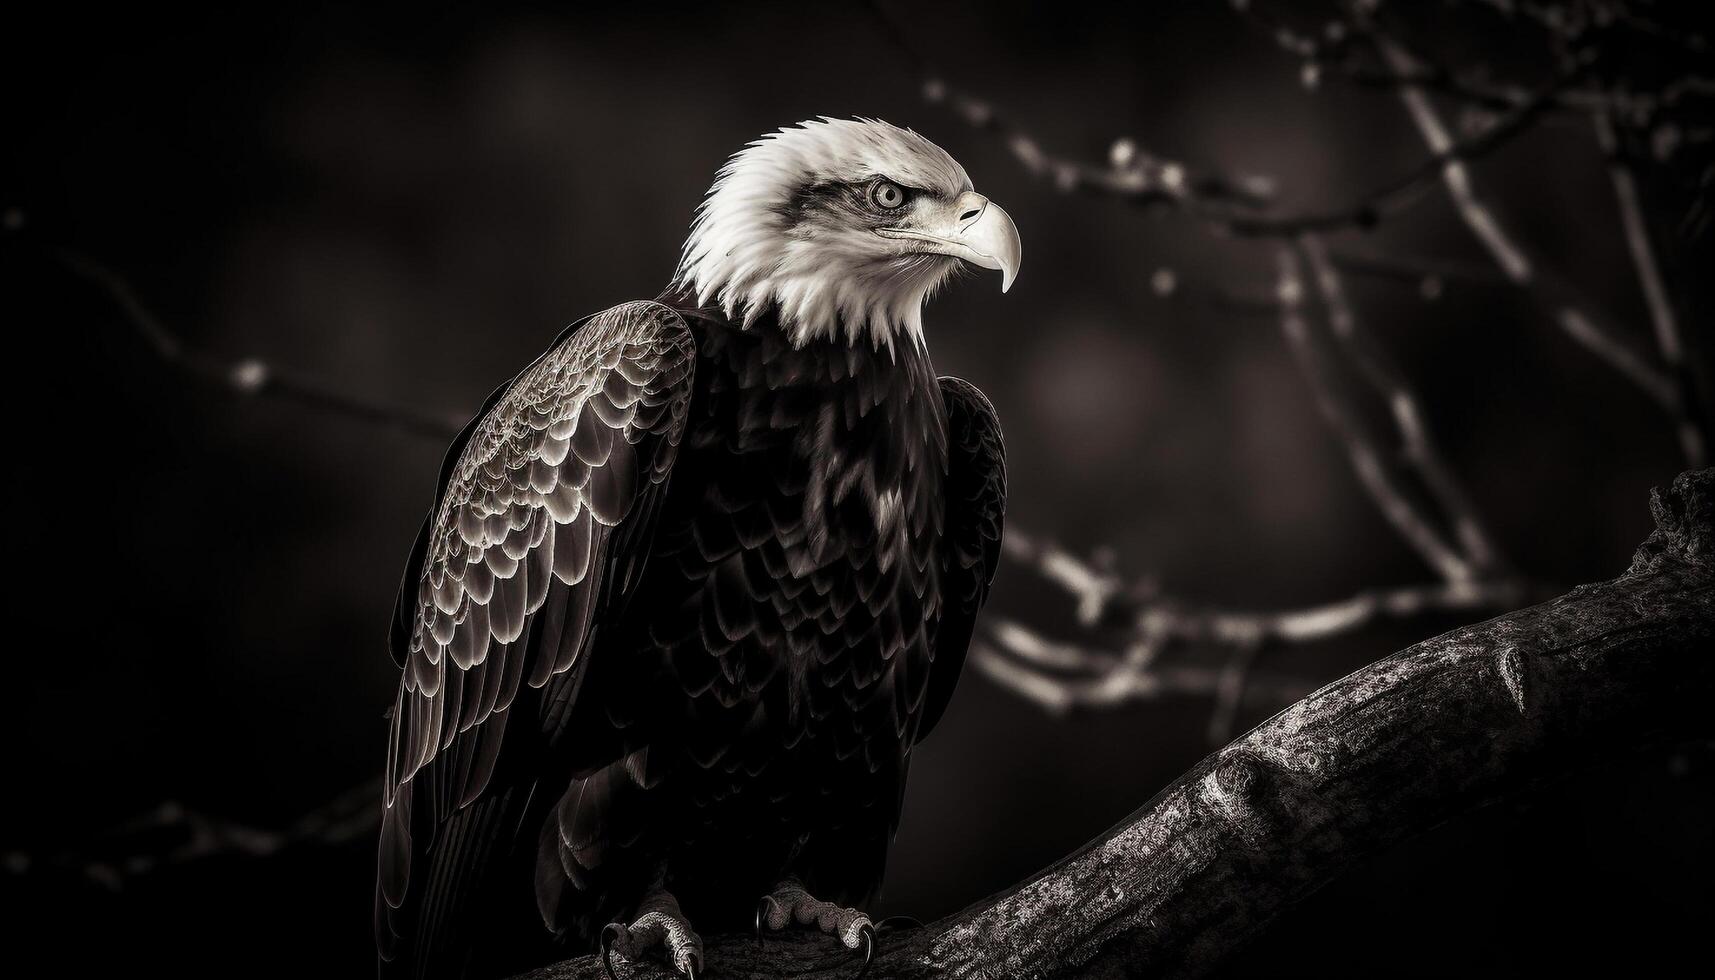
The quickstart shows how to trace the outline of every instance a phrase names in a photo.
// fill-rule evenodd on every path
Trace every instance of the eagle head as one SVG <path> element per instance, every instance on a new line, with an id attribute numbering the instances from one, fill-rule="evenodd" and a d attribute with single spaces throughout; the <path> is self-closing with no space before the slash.
<path id="1" fill-rule="evenodd" d="M 1015 224 L 1003 209 L 975 191 L 964 169 L 948 153 L 915 132 L 872 119 L 820 118 L 774 132 L 748 144 L 725 164 L 698 209 L 674 282 L 694 292 L 699 303 L 716 302 L 728 316 L 748 324 L 770 309 L 796 346 L 816 338 L 891 347 L 900 333 L 922 344 L 921 306 L 963 261 L 1002 273 L 1002 291 L 1008 290 L 1020 266 L 1021 244 Z"/>

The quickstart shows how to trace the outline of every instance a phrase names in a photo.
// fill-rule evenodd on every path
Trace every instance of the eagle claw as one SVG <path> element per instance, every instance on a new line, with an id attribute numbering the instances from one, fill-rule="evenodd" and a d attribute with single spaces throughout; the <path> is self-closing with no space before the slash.
<path id="1" fill-rule="evenodd" d="M 608 980 L 616 980 L 611 959 L 612 948 L 618 937 L 623 934 L 623 928 L 617 923 L 608 923 L 600 932 L 600 950 L 605 974 Z"/>
<path id="2" fill-rule="evenodd" d="M 771 896 L 765 896 L 759 900 L 756 909 L 754 926 L 756 942 L 759 949 L 764 946 L 764 927 L 765 915 L 771 905 L 775 904 Z"/>
<path id="3" fill-rule="evenodd" d="M 878 942 L 878 931 L 867 915 L 859 911 L 816 899 L 796 880 L 789 879 L 777 886 L 773 892 L 759 900 L 756 910 L 755 925 L 758 944 L 762 945 L 764 929 L 782 930 L 794 923 L 810 926 L 839 939 L 847 948 L 863 951 L 863 963 L 854 980 L 862 980 L 873 962 Z"/>
<path id="4" fill-rule="evenodd" d="M 863 962 L 854 980 L 862 980 L 867 975 L 874 957 L 877 940 L 876 928 L 868 923 L 859 928 L 859 935 L 864 945 Z"/>
<path id="5" fill-rule="evenodd" d="M 677 913 L 677 904 L 673 903 L 669 912 L 666 908 L 654 908 L 641 915 L 630 926 L 615 921 L 603 927 L 600 934 L 600 951 L 607 980 L 617 980 L 612 961 L 615 950 L 625 960 L 636 963 L 650 948 L 659 947 L 664 951 L 673 972 L 684 980 L 698 980 L 702 970 L 702 948 L 700 938 Z"/>

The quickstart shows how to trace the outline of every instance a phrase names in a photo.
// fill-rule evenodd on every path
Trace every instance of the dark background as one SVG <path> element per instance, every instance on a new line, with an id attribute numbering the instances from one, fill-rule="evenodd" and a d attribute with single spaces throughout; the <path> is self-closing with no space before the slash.
<path id="1" fill-rule="evenodd" d="M 163 367 L 109 299 L 55 257 L 67 247 L 121 272 L 147 306 L 193 344 L 308 371 L 341 388 L 444 413 L 469 412 L 576 316 L 660 291 L 701 194 L 724 157 L 758 134 L 816 114 L 882 116 L 943 145 L 1018 222 L 1028 257 L 1009 296 L 990 275 L 961 281 L 931 305 L 925 322 L 937 368 L 983 386 L 1006 421 L 1013 520 L 1081 552 L 1111 547 L 1122 569 L 1187 598 L 1248 607 L 1298 606 L 1427 576 L 1361 492 L 1271 320 L 1158 297 L 1149 280 L 1163 266 L 1188 285 L 1267 291 L 1274 268 L 1268 245 L 1212 237 L 1198 220 L 1061 194 L 1029 177 L 1000 145 L 923 100 L 909 65 L 859 8 L 424 4 L 358 11 L 337 6 L 70 13 L 8 29 L 5 265 L 13 402 L 11 744 L 3 822 L 9 958 L 184 974 L 368 975 L 371 841 L 176 864 L 108 889 L 80 870 L 76 856 L 122 860 L 105 831 L 167 799 L 241 823 L 276 828 L 379 771 L 395 671 L 381 643 L 403 560 L 432 494 L 442 444 L 282 401 L 236 398 Z M 1706 955 L 1715 761 L 1706 747 L 1628 757 L 1518 803 L 1489 809 L 1364 865 L 1284 919 L 1234 966 L 1234 973 L 1523 975 L 1548 969 L 1651 968 Z M 1295 205 L 1337 204 L 1422 160 L 1424 150 L 1393 97 L 1331 82 L 1306 91 L 1295 63 L 1221 4 L 1173 2 L 1129 14 L 1057 3 L 896 9 L 918 48 L 1060 153 L 1099 162 L 1119 135 L 1197 163 L 1278 175 Z M 1505 549 L 1530 576 L 1563 585 L 1615 576 L 1650 527 L 1646 495 L 1684 465 L 1662 415 L 1508 288 L 1460 284 L 1427 301 L 1409 284 L 1353 279 L 1357 311 L 1418 385 L 1446 451 Z M 968 676 L 943 726 L 918 754 L 881 910 L 934 918 L 1018 880 L 1119 820 L 1206 752 L 1209 703 L 1191 697 L 1057 719 L 977 676 Z M 1589 127 L 1549 124 L 1479 165 L 1506 218 L 1648 343 L 1648 328 Z M 1462 620 L 1426 617 L 1267 656 L 1271 667 L 1319 683 Z M 1485 258 L 1436 188 L 1369 241 L 1475 263 Z M 1007 567 L 992 606 L 1017 619 L 1065 620 L 1064 598 Z M 1249 703 L 1244 726 L 1281 706 Z"/>

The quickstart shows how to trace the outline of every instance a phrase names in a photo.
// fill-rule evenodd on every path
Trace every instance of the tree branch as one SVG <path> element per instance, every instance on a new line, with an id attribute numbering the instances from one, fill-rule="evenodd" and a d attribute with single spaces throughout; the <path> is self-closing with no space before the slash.
<path id="1" fill-rule="evenodd" d="M 1579 77 L 1583 67 L 1556 79 L 1538 92 L 1524 94 L 1478 133 L 1434 147 L 1428 158 L 1348 202 L 1325 208 L 1290 213 L 1273 207 L 1277 182 L 1271 177 L 1255 175 L 1236 177 L 1209 170 L 1194 170 L 1183 162 L 1153 154 L 1124 137 L 1114 142 L 1106 165 L 1095 165 L 1048 153 L 1041 141 L 997 111 L 990 102 L 951 87 L 913 46 L 908 36 L 875 0 L 864 0 L 882 35 L 919 74 L 925 102 L 946 107 L 973 129 L 994 134 L 1029 174 L 1049 180 L 1062 193 L 1080 193 L 1142 205 L 1166 205 L 1199 216 L 1220 233 L 1253 238 L 1290 238 L 1304 233 L 1368 227 L 1422 198 L 1446 166 L 1482 157 L 1531 128 L 1543 112 L 1555 105 L 1560 94 Z"/>
<path id="2" fill-rule="evenodd" d="M 1478 195 L 1467 166 L 1462 160 L 1448 158 L 1440 173 L 1457 213 L 1509 280 L 1529 293 L 1551 315 L 1567 335 L 1606 362 L 1661 407 L 1684 433 L 1685 404 L 1672 378 L 1650 363 L 1650 359 L 1622 339 L 1625 333 L 1580 296 L 1566 278 L 1554 272 L 1505 229 L 1492 207 Z M 1399 96 L 1425 144 L 1439 156 L 1455 144 L 1450 131 L 1424 90 L 1411 85 L 1399 88 Z M 1385 60 L 1398 72 L 1415 71 L 1417 62 L 1401 46 L 1382 35 L 1373 38 Z M 1681 440 L 1691 465 L 1700 466 L 1704 462 L 1701 444 L 1687 444 Z"/>
<path id="3" fill-rule="evenodd" d="M 1607 157 L 1607 165 L 1626 242 L 1651 321 L 1658 348 L 1669 374 L 1678 384 L 1677 410 L 1673 419 L 1683 454 L 1694 466 L 1708 459 L 1707 438 L 1697 423 L 1684 345 L 1674 304 L 1669 294 L 1644 216 L 1635 174 L 1624 155 L 1612 119 L 1604 112 L 1592 116 L 1599 143 Z"/>
<path id="4" fill-rule="evenodd" d="M 1361 331 L 1336 265 L 1318 236 L 1303 236 L 1299 251 L 1312 272 L 1328 318 L 1330 330 L 1361 378 L 1383 399 L 1400 437 L 1400 457 L 1416 472 L 1451 527 L 1471 574 L 1487 575 L 1503 562 L 1471 499 L 1444 458 L 1426 422 L 1420 400 L 1402 372 L 1381 347 Z"/>
<path id="5" fill-rule="evenodd" d="M 1465 581 L 1478 577 L 1470 560 L 1448 541 L 1410 496 L 1389 456 L 1379 450 L 1338 377 L 1337 365 L 1303 311 L 1307 292 L 1298 250 L 1281 248 L 1278 258 L 1282 333 L 1311 386 L 1319 412 L 1344 445 L 1354 471 L 1367 493 L 1394 530 L 1446 581 Z"/>
<path id="6" fill-rule="evenodd" d="M 66 268 L 101 289 L 122 312 L 128 325 L 139 334 L 159 360 L 168 366 L 240 397 L 273 397 L 421 437 L 448 441 L 463 428 L 464 420 L 360 395 L 330 385 L 316 376 L 253 358 L 226 359 L 190 346 L 142 303 L 127 281 L 97 261 L 74 251 L 60 250 L 55 253 Z"/>
<path id="7" fill-rule="evenodd" d="M 1715 695 L 1715 505 L 1715 470 L 1683 474 L 1652 500 L 1657 527 L 1621 578 L 1576 589 L 1558 599 L 1417 644 L 1323 688 L 1198 764 L 1121 824 L 1036 877 L 929 926 L 885 936 L 872 973 L 895 978 L 1186 976 L 1207 973 L 1289 906 L 1366 856 L 1488 802 L 1518 795 L 1543 782 L 1618 754 L 1712 734 L 1708 704 Z M 749 935 L 712 936 L 706 947 L 710 967 L 732 978 L 833 976 L 851 970 L 849 954 L 829 939 L 801 934 L 772 939 L 760 950 Z M 586 956 L 528 974 L 529 980 L 595 980 L 603 975 L 599 958 Z M 658 966 L 616 964 L 623 977 L 660 977 Z"/>
<path id="8" fill-rule="evenodd" d="M 1141 637 L 1121 652 L 1056 642 L 1015 621 L 993 616 L 971 649 L 971 665 L 990 680 L 1057 715 L 1075 710 L 1104 709 L 1170 696 L 1214 697 L 1217 705 L 1210 731 L 1224 731 L 1247 696 L 1258 696 L 1271 705 L 1289 703 L 1314 688 L 1304 679 L 1274 674 L 1251 676 L 1256 656 L 1264 645 L 1263 633 L 1236 645 L 1237 653 L 1224 664 L 1160 664 L 1159 656 L 1168 639 L 1164 633 Z M 1235 690 L 1234 676 L 1244 679 Z M 1225 739 L 1211 738 L 1216 745 Z"/>
<path id="9" fill-rule="evenodd" d="M 1336 601 L 1294 609 L 1256 611 L 1197 606 L 1155 598 L 1131 604 L 1137 630 L 1123 650 L 1052 640 L 1010 620 L 989 616 L 983 639 L 972 650 L 972 664 L 996 683 L 1055 713 L 1117 706 L 1172 695 L 1207 696 L 1217 694 L 1224 666 L 1164 663 L 1160 654 L 1174 643 L 1198 643 L 1234 650 L 1246 656 L 1271 646 L 1308 644 L 1351 633 L 1378 620 L 1418 617 L 1428 614 L 1513 609 L 1542 591 L 1515 579 L 1430 584 L 1366 590 Z M 1312 687 L 1299 677 L 1264 675 L 1247 686 L 1247 694 L 1273 704 L 1289 703 Z"/>
<path id="10" fill-rule="evenodd" d="M 165 869 L 226 857 L 268 858 L 298 846 L 333 846 L 360 838 L 374 837 L 380 822 L 381 780 L 372 778 L 308 812 L 283 829 L 257 827 L 212 815 L 170 800 L 99 836 L 84 851 L 41 854 L 19 851 L 7 852 L 0 861 L 0 868 L 14 876 L 53 872 L 70 874 L 110 891 L 119 892 L 132 882 Z"/>
<path id="11" fill-rule="evenodd" d="M 1308 234 L 1368 228 L 1419 199 L 1438 178 L 1446 187 L 1456 211 L 1511 283 L 1527 292 L 1573 340 L 1595 354 L 1662 408 L 1672 418 L 1687 461 L 1694 467 L 1704 465 L 1709 447 L 1691 417 L 1683 387 L 1625 339 L 1625 331 L 1505 229 L 1493 208 L 1476 191 L 1468 165 L 1532 128 L 1546 110 L 1574 107 L 1591 112 L 1619 111 L 1619 104 L 1572 90 L 1592 68 L 1598 53 L 1567 54 L 1564 70 L 1535 92 L 1515 86 L 1473 90 L 1444 69 L 1428 66 L 1356 7 L 1351 21 L 1334 21 L 1339 36 L 1329 43 L 1294 31 L 1262 15 L 1249 0 L 1234 4 L 1251 19 L 1263 23 L 1284 50 L 1322 65 L 1330 44 L 1343 53 L 1358 36 L 1370 41 L 1385 67 L 1380 75 L 1401 99 L 1431 154 L 1419 164 L 1346 204 L 1298 214 L 1273 209 L 1274 179 L 1255 177 L 1234 179 L 1210 172 L 1193 176 L 1185 164 L 1146 152 L 1129 139 L 1116 140 L 1106 167 L 1047 154 L 1040 141 L 999 114 L 989 102 L 950 88 L 875 0 L 864 3 L 884 35 L 921 77 L 925 101 L 947 107 L 975 129 L 995 133 L 1030 174 L 1049 178 L 1062 193 L 1080 192 L 1142 204 L 1166 204 L 1201 217 L 1219 232 L 1246 237 L 1296 239 Z M 1480 130 L 1457 139 L 1429 99 L 1430 90 L 1448 88 L 1499 110 Z M 1669 86 L 1646 104 L 1630 105 L 1630 111 L 1649 112 L 1707 88 L 1707 80 L 1694 75 Z"/>

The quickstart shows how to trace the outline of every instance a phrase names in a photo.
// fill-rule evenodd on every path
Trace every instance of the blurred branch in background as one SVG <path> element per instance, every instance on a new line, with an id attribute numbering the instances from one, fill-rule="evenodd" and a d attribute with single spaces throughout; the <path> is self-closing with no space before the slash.
<path id="1" fill-rule="evenodd" d="M 1050 640 L 1027 627 L 990 615 L 973 661 L 986 676 L 1051 710 L 1106 707 L 1173 694 L 1206 694 L 1215 698 L 1208 734 L 1215 744 L 1228 739 L 1247 695 L 1259 695 L 1276 704 L 1294 699 L 1292 680 L 1253 684 L 1252 673 L 1265 646 L 1316 642 L 1361 629 L 1379 618 L 1406 618 L 1435 613 L 1510 609 L 1552 591 L 1507 571 L 1467 494 L 1449 470 L 1425 425 L 1417 398 L 1382 350 L 1370 347 L 1345 299 L 1341 279 L 1319 238 L 1306 236 L 1279 251 L 1278 309 L 1284 335 L 1311 386 L 1323 418 L 1345 446 L 1358 480 L 1387 520 L 1440 577 L 1440 582 L 1363 592 L 1345 599 L 1300 610 L 1261 612 L 1200 608 L 1159 596 L 1153 582 L 1127 584 L 1111 570 L 1111 558 L 1100 564 L 1085 562 L 1058 545 L 1009 528 L 1004 545 L 1007 556 L 1068 593 L 1081 627 L 1120 639 L 1117 650 L 1083 641 Z M 1366 427 L 1356 402 L 1358 377 L 1386 402 L 1397 433 L 1399 448 L 1384 448 Z M 1160 656 L 1175 645 L 1226 651 L 1223 664 L 1206 665 L 1165 663 Z M 1312 269 L 1334 344 L 1313 327 L 1305 307 L 1310 296 L 1300 262 Z"/>
<path id="2" fill-rule="evenodd" d="M 397 430 L 415 436 L 440 440 L 453 438 L 463 426 L 464 420 L 450 415 L 440 415 L 346 391 L 309 374 L 254 358 L 227 359 L 189 346 L 140 300 L 128 282 L 104 265 L 77 252 L 61 249 L 55 253 L 64 267 L 100 288 L 123 313 L 127 322 L 166 366 L 239 396 L 272 397 Z"/>
<path id="3" fill-rule="evenodd" d="M 1469 581 L 1492 571 L 1498 559 L 1464 492 L 1442 462 L 1425 425 L 1417 400 L 1398 373 L 1386 366 L 1379 351 L 1363 349 L 1339 279 L 1318 239 L 1308 235 L 1279 253 L 1282 333 L 1309 383 L 1323 417 L 1345 445 L 1355 474 L 1377 507 L 1399 535 L 1444 581 Z M 1358 406 L 1353 374 L 1365 381 L 1386 399 L 1401 441 L 1397 452 L 1383 452 L 1376 437 L 1367 430 Z M 1313 331 L 1305 311 L 1306 288 L 1299 267 L 1300 259 L 1312 268 L 1329 329 L 1342 346 L 1330 349 L 1321 330 Z M 1446 520 L 1457 530 L 1458 544 L 1453 543 L 1405 484 L 1407 470 L 1412 468 L 1437 499 Z"/>
<path id="4" fill-rule="evenodd" d="M 1127 137 L 1114 140 L 1105 164 L 1088 164 L 1046 152 L 1041 141 L 1010 121 L 989 102 L 950 86 L 911 48 L 908 36 L 877 3 L 866 1 L 882 32 L 920 72 L 923 97 L 929 103 L 947 108 L 973 128 L 995 135 L 1030 175 L 1049 180 L 1056 190 L 1137 204 L 1169 206 L 1201 218 L 1217 233 L 1242 237 L 1280 237 L 1315 231 L 1372 228 L 1384 217 L 1412 205 L 1432 186 L 1444 165 L 1482 157 L 1528 129 L 1570 79 L 1553 84 L 1509 109 L 1506 114 L 1466 139 L 1435 148 L 1429 158 L 1349 202 L 1332 207 L 1298 212 L 1282 211 L 1274 204 L 1279 182 L 1271 176 L 1194 170 L 1179 160 L 1149 152 Z"/>
<path id="5" fill-rule="evenodd" d="M 1445 166 L 1442 176 L 1459 215 L 1511 282 L 1524 289 L 1545 309 L 1569 336 L 1608 363 L 1660 406 L 1673 422 L 1685 458 L 1695 468 L 1706 461 L 1706 441 L 1688 412 L 1689 394 L 1672 375 L 1655 366 L 1619 338 L 1624 334 L 1609 316 L 1596 310 L 1588 300 L 1580 297 L 1566 276 L 1553 270 L 1542 256 L 1520 242 L 1502 225 L 1494 210 L 1478 197 L 1467 167 L 1456 161 Z M 1450 143 L 1448 128 L 1421 88 L 1406 86 L 1398 92 L 1425 143 L 1433 150 Z M 1677 330 L 1670 315 L 1665 327 L 1656 319 L 1656 335 L 1668 337 L 1659 344 L 1670 372 L 1678 367 Z M 1637 267 L 1647 299 L 1660 279 L 1646 245 Z M 1409 68 L 1412 58 L 1396 44 L 1382 37 L 1377 43 L 1389 61 Z M 1635 195 L 1628 206 L 1622 193 L 1621 200 L 1628 236 L 1637 221 Z"/>
<path id="6" fill-rule="evenodd" d="M 1618 4 L 1590 5 L 1607 13 L 1594 19 L 1542 5 L 1489 4 L 1550 34 L 1560 69 L 1543 82 L 1497 80 L 1488 66 L 1450 69 L 1378 22 L 1378 0 L 1313 5 L 1323 16 L 1316 31 L 1298 29 L 1253 0 L 1232 0 L 1232 7 L 1303 64 L 1299 82 L 1313 91 L 1328 72 L 1397 94 L 1430 154 L 1422 163 L 1345 205 L 1298 213 L 1280 209 L 1275 178 L 1203 171 L 1119 137 L 1102 165 L 1050 155 L 1041 141 L 982 99 L 953 86 L 913 47 L 909 36 L 875 0 L 865 1 L 880 31 L 919 75 L 924 99 L 999 140 L 1029 174 L 1047 179 L 1057 191 L 1174 209 L 1199 217 L 1218 235 L 1277 240 L 1279 276 L 1271 299 L 1228 288 L 1196 290 L 1191 296 L 1233 313 L 1274 313 L 1325 423 L 1344 448 L 1361 487 L 1401 540 L 1437 575 L 1434 583 L 1374 590 L 1311 609 L 1271 613 L 1201 610 L 1153 595 L 1153 586 L 1126 586 L 1111 572 L 1111 555 L 1098 564 L 1080 562 L 1059 546 L 1009 528 L 1006 553 L 1070 595 L 1086 637 L 1058 640 L 991 615 L 973 661 L 988 677 L 1051 710 L 1111 706 L 1173 693 L 1213 694 L 1212 742 L 1228 739 L 1265 644 L 1308 642 L 1359 629 L 1379 617 L 1510 609 L 1549 590 L 1516 574 L 1494 545 L 1477 508 L 1437 446 L 1419 397 L 1383 347 L 1363 331 L 1342 280 L 1345 273 L 1415 284 L 1423 299 L 1435 299 L 1449 278 L 1519 288 L 1570 336 L 1663 410 L 1691 467 L 1706 465 L 1708 440 L 1672 300 L 1643 219 L 1635 175 L 1620 155 L 1610 126 L 1617 115 L 1645 127 L 1680 118 L 1715 89 L 1702 75 L 1685 74 L 1652 90 L 1614 79 L 1605 30 L 1616 25 L 1669 37 L 1693 53 L 1707 48 L 1700 36 L 1676 34 Z M 1623 229 L 1662 362 L 1627 338 L 1636 332 L 1599 309 L 1534 249 L 1514 235 L 1474 184 L 1473 163 L 1531 130 L 1547 115 L 1594 118 L 1609 162 Z M 1437 182 L 1497 270 L 1459 262 L 1330 249 L 1322 235 L 1367 230 L 1417 201 Z M 1430 99 L 1432 91 L 1476 107 L 1457 138 Z M 1175 644 L 1216 650 L 1217 664 L 1169 665 L 1161 655 Z M 1187 294 L 1172 269 L 1161 268 L 1150 279 L 1157 295 Z M 1380 436 L 1368 420 L 1379 413 L 1390 419 L 1392 432 Z M 1283 700 L 1271 681 L 1269 700 Z"/>
<path id="7" fill-rule="evenodd" d="M 1305 60 L 1300 82 L 1313 89 L 1320 84 L 1323 68 L 1332 64 L 1353 75 L 1355 40 L 1369 41 L 1385 64 L 1390 89 L 1397 91 L 1431 154 L 1424 162 L 1348 204 L 1304 213 L 1282 212 L 1274 205 L 1279 181 L 1265 176 L 1229 177 L 1193 171 L 1184 163 L 1145 150 L 1129 137 L 1116 139 L 1105 165 L 1088 164 L 1048 154 L 1039 140 L 995 110 L 992 103 L 954 88 L 912 47 L 908 36 L 875 0 L 865 1 L 881 32 L 920 76 L 925 102 L 946 107 L 973 128 L 996 135 L 1030 174 L 1046 177 L 1062 193 L 1081 192 L 1143 204 L 1166 204 L 1201 217 L 1218 233 L 1248 237 L 1295 238 L 1306 233 L 1372 229 L 1386 217 L 1417 202 L 1431 183 L 1441 180 L 1461 217 L 1512 284 L 1524 290 L 1575 340 L 1607 363 L 1669 414 L 1689 465 L 1704 466 L 1709 439 L 1680 366 L 1682 346 L 1671 339 L 1659 343 L 1665 370 L 1635 348 L 1616 319 L 1597 310 L 1571 283 L 1504 228 L 1492 207 L 1475 191 L 1468 164 L 1529 131 L 1551 109 L 1582 109 L 1606 120 L 1622 108 L 1640 124 L 1651 125 L 1690 102 L 1715 96 L 1715 81 L 1694 74 L 1675 79 L 1652 93 L 1596 88 L 1588 79 L 1606 56 L 1601 36 L 1575 17 L 1532 17 L 1531 21 L 1555 23 L 1555 40 L 1566 49 L 1564 70 L 1535 89 L 1516 84 L 1490 85 L 1480 101 L 1499 104 L 1502 114 L 1473 119 L 1458 139 L 1430 102 L 1428 91 L 1450 89 L 1471 96 L 1452 70 L 1424 65 L 1399 39 L 1376 26 L 1373 1 L 1334 6 L 1318 37 L 1289 27 L 1250 0 L 1233 0 L 1233 7 L 1266 30 L 1285 52 Z M 1620 189 L 1622 216 L 1647 299 L 1660 278 L 1650 251 L 1636 249 L 1635 197 Z M 1676 332 L 1673 319 L 1659 316 L 1672 304 L 1650 300 L 1657 339 Z M 1610 18 L 1634 26 L 1651 23 L 1617 4 Z M 1355 264 L 1371 272 L 1394 264 L 1372 256 Z M 1706 46 L 1699 35 L 1682 41 L 1693 52 Z"/>
<path id="8" fill-rule="evenodd" d="M 380 821 L 381 780 L 375 778 L 351 789 L 311 810 L 282 830 L 255 827 L 204 813 L 174 801 L 163 802 L 154 809 L 102 834 L 83 851 L 38 855 L 15 851 L 0 858 L 7 873 L 19 875 L 51 871 L 69 874 L 116 893 L 134 880 L 161 870 L 216 858 L 265 858 L 299 846 L 330 846 L 374 836 Z"/>

